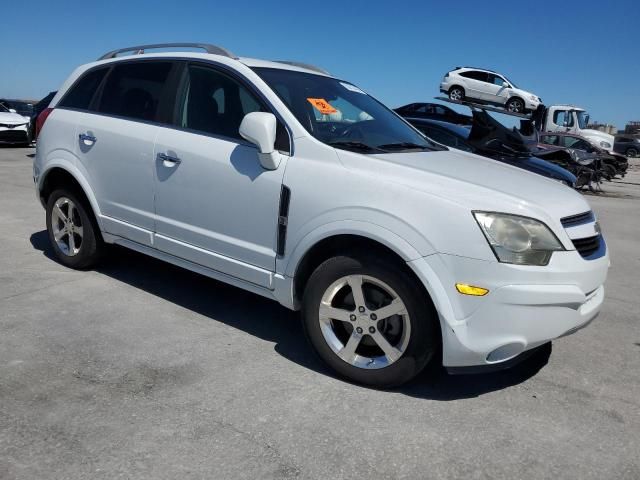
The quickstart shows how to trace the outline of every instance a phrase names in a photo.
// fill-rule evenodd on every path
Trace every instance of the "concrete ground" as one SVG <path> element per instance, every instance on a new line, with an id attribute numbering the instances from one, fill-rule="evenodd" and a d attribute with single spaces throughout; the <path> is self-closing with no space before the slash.
<path id="1" fill-rule="evenodd" d="M 487 478 L 640 479 L 640 243 L 640 172 L 636 170 L 623 181 L 605 185 L 606 195 L 588 195 L 606 233 L 612 259 L 606 304 L 600 317 L 586 329 L 553 343 L 553 353 L 544 352 L 518 368 L 503 373 L 452 377 L 438 371 L 396 391 L 378 391 L 355 386 L 334 378 L 313 355 L 305 342 L 297 316 L 273 302 L 122 249 L 97 271 L 79 272 L 66 269 L 53 260 L 45 229 L 44 211 L 35 199 L 31 176 L 31 149 L 0 148 L 0 479 L 115 479 L 198 479 Z"/>

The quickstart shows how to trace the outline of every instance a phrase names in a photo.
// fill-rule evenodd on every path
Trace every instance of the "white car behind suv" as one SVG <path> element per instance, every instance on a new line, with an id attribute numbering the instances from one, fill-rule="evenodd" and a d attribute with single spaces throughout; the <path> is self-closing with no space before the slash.
<path id="1" fill-rule="evenodd" d="M 541 100 L 538 96 L 517 87 L 503 75 L 489 70 L 467 67 L 458 67 L 445 75 L 440 86 L 440 91 L 448 95 L 451 100 L 458 101 L 468 100 L 491 104 L 500 106 L 513 113 L 523 113 L 534 110 L 541 104 Z"/>
<path id="2" fill-rule="evenodd" d="M 31 143 L 31 138 L 29 132 L 29 127 L 30 119 L 19 114 L 13 109 L 9 109 L 0 103 L 0 144 L 15 144 L 27 146 Z"/>
<path id="3" fill-rule="evenodd" d="M 75 70 L 37 121 L 39 134 L 33 172 L 38 199 L 46 209 L 46 223 L 53 251 L 62 264 L 79 269 L 92 267 L 100 258 L 106 244 L 118 244 L 275 300 L 288 308 L 301 310 L 306 335 L 320 357 L 340 375 L 357 382 L 378 386 L 398 385 L 412 378 L 430 362 L 442 362 L 449 370 L 510 365 L 537 347 L 583 327 L 599 313 L 609 261 L 606 245 L 587 202 L 581 195 L 559 183 L 501 163 L 433 143 L 390 110 L 356 86 L 309 65 L 240 58 L 217 46 L 189 44 L 205 49 L 205 53 L 170 52 L 117 56 L 127 51 L 141 52 L 151 47 L 136 47 L 113 52 Z"/>

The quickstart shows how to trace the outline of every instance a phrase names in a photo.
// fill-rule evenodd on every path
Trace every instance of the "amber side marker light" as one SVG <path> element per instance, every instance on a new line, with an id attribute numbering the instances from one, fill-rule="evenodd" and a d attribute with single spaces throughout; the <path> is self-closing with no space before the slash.
<path id="1" fill-rule="evenodd" d="M 465 295 L 478 296 L 483 296 L 490 292 L 489 290 L 484 288 L 470 285 L 466 284 L 456 283 L 456 288 L 458 292 Z"/>

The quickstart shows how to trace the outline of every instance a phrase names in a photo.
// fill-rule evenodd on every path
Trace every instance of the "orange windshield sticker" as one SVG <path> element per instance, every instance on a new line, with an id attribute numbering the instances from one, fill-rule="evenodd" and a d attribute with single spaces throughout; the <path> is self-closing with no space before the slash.
<path id="1" fill-rule="evenodd" d="M 321 113 L 326 115 L 336 113 L 338 110 L 333 107 L 325 100 L 321 98 L 307 98 L 308 101 Z"/>

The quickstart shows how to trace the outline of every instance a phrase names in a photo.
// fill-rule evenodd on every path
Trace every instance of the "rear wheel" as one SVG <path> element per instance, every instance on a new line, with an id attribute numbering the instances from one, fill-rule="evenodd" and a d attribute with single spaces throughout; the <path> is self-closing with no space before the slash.
<path id="1" fill-rule="evenodd" d="M 629 157 L 637 157 L 638 155 L 638 151 L 637 149 L 632 147 L 633 148 L 628 148 L 626 151 L 626 156 Z"/>
<path id="2" fill-rule="evenodd" d="M 525 109 L 525 106 L 523 100 L 519 98 L 510 98 L 506 104 L 506 108 L 509 112 L 516 113 L 523 113 Z"/>
<path id="3" fill-rule="evenodd" d="M 463 88 L 458 86 L 453 86 L 449 91 L 449 97 L 451 100 L 458 101 L 463 101 L 465 97 L 465 92 Z"/>
<path id="4" fill-rule="evenodd" d="M 395 267 L 392 262 L 377 259 L 340 256 L 327 260 L 317 268 L 308 281 L 303 300 L 303 322 L 308 339 L 321 358 L 340 375 L 355 382 L 378 387 L 390 387 L 405 383 L 419 373 L 435 355 L 440 345 L 440 333 L 434 308 L 425 294 L 406 273 Z"/>
<path id="5" fill-rule="evenodd" d="M 104 245 L 98 229 L 86 202 L 74 192 L 64 189 L 60 189 L 51 193 L 47 202 L 46 221 L 49 238 L 55 253 L 60 262 L 71 268 L 78 269 L 88 268 L 96 264 L 103 254 Z"/>

